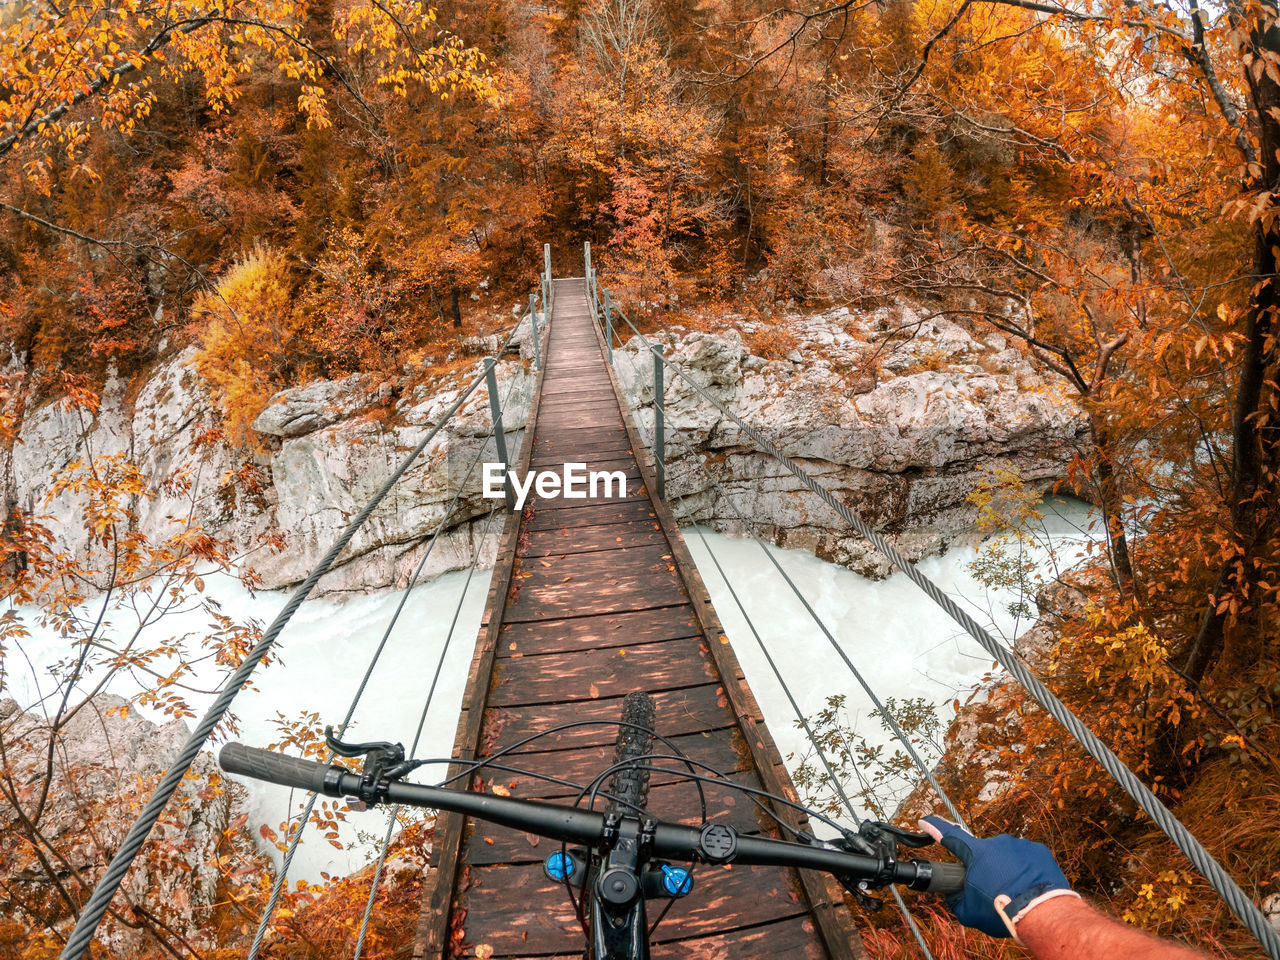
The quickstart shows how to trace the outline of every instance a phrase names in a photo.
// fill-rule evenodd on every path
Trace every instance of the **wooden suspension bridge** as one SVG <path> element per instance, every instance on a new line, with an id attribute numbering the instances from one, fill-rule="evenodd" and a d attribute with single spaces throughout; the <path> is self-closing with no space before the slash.
<path id="1" fill-rule="evenodd" d="M 658 732 L 692 758 L 746 785 L 795 799 L 792 784 L 669 508 L 654 496 L 656 472 L 619 390 L 584 279 L 555 279 L 548 338 L 517 474 L 584 462 L 588 471 L 622 471 L 628 479 L 624 497 L 544 498 L 531 494 L 523 510 L 508 514 L 463 701 L 453 755 L 463 761 L 486 755 L 569 720 L 617 721 L 625 693 L 643 689 L 657 701 Z M 547 878 L 540 866 L 554 847 L 534 836 L 440 815 L 413 957 L 581 957 L 584 934 L 563 885 Z M 841 889 L 831 878 L 777 868 L 730 866 L 695 871 L 695 892 L 675 903 L 654 934 L 654 956 L 731 960 L 762 957 L 847 958 L 862 956 Z M 512 759 L 519 767 L 569 781 L 588 782 L 611 763 L 616 727 L 603 723 L 554 733 L 519 749 Z M 701 812 L 695 783 L 654 773 L 648 806 L 659 817 L 697 823 Z M 771 820 L 735 790 L 707 790 L 708 815 L 743 832 L 776 834 Z M 578 791 L 532 777 L 481 770 L 469 786 L 529 798 L 569 801 Z M 805 828 L 803 819 L 785 809 L 775 811 L 792 826 Z"/>
<path id="2" fill-rule="evenodd" d="M 594 275 L 587 260 L 586 278 L 551 280 L 549 248 L 541 296 L 550 322 L 516 476 L 579 464 L 583 473 L 619 473 L 626 488 L 568 500 L 536 492 L 526 506 L 507 515 L 456 733 L 449 782 L 528 799 L 569 800 L 608 767 L 624 695 L 638 689 L 654 696 L 660 741 L 693 766 L 723 772 L 736 786 L 795 801 L 797 795 L 671 513 L 662 499 L 663 427 L 655 423 L 655 465 L 625 405 L 611 364 L 612 350 L 596 320 Z M 443 815 L 437 820 L 413 954 L 414 958 L 502 958 L 506 960 L 583 956 L 583 929 L 564 888 L 541 870 L 552 845 L 532 836 Z M 781 956 L 838 960 L 864 956 L 840 887 L 826 875 L 730 864 L 699 869 L 692 892 L 659 920 L 652 956 L 723 960 Z M 1123 762 L 998 641 L 859 516 L 751 426 L 721 406 L 722 413 L 886 557 L 983 647 L 1117 782 L 1187 856 L 1275 960 L 1280 960 L 1280 940 L 1255 902 Z M 507 461 L 492 359 L 352 520 L 229 677 L 124 837 L 82 909 L 60 960 L 82 960 L 131 865 L 195 760 L 295 612 L 390 491 L 472 393 L 487 379 L 499 458 Z M 809 825 L 797 811 L 779 802 L 770 817 L 741 792 L 708 790 L 705 818 L 730 824 L 741 834 L 806 830 Z M 270 754 L 230 743 L 222 751 L 225 769 L 296 786 L 319 784 L 311 767 L 321 770 L 327 792 L 334 769 L 296 760 L 263 765 Z M 648 800 L 654 816 L 697 824 L 704 816 L 698 787 L 681 773 L 655 771 Z M 278 872 L 249 955 L 254 957 L 268 930 L 286 874 Z M 509 750 L 514 774 L 478 761 Z M 661 398 L 661 346 L 651 345 L 655 355 L 655 398 Z M 530 311 L 537 353 L 538 335 L 534 297 Z M 239 760 L 230 768 L 224 760 L 234 746 Z M 672 366 L 704 399 L 706 391 Z M 302 835 L 292 838 L 287 863 Z"/>

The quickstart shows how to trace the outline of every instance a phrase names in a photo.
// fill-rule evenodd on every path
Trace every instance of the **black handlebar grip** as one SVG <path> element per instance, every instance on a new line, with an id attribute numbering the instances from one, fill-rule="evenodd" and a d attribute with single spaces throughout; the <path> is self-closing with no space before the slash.
<path id="1" fill-rule="evenodd" d="M 965 885 L 966 870 L 963 864 L 951 862 L 933 861 L 930 879 L 926 890 L 933 893 L 948 894 L 960 892 Z"/>
<path id="2" fill-rule="evenodd" d="M 218 760 L 223 771 L 322 794 L 326 775 L 332 767 L 314 761 L 297 758 L 237 743 L 227 743 L 221 749 Z"/>

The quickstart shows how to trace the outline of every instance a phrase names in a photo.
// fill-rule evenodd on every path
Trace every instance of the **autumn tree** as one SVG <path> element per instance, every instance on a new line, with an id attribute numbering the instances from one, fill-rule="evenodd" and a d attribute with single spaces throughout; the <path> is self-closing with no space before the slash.
<path id="1" fill-rule="evenodd" d="M 122 452 L 95 449 L 89 429 L 98 410 L 96 394 L 73 383 L 65 385 L 64 411 L 82 426 L 81 455 L 52 477 L 46 497 L 11 514 L 0 535 L 0 671 L 9 699 L 0 713 L 0 895 L 5 906 L 0 941 L 32 958 L 56 956 L 78 911 L 152 784 L 134 779 L 110 753 L 73 764 L 66 748 L 71 731 L 109 722 L 100 695 L 124 683 L 131 695 L 109 709 L 122 716 L 138 705 L 176 719 L 194 716 L 193 700 L 216 690 L 194 667 L 204 660 L 217 672 L 231 670 L 257 640 L 255 625 L 230 618 L 205 591 L 205 577 L 230 570 L 240 558 L 188 517 L 172 519 L 163 530 L 142 532 L 137 512 L 156 496 L 138 465 Z M 145 890 L 136 882 L 116 898 L 106 920 L 106 933 L 129 955 L 185 955 L 191 951 L 182 900 L 160 896 L 161 878 L 174 872 L 187 841 L 181 819 L 221 790 L 214 782 L 184 790 L 144 857 Z M 167 629 L 173 613 L 202 611 L 208 626 L 199 636 Z M 192 476 L 174 473 L 164 491 L 177 502 L 191 490 Z M 11 443 L 16 439 L 13 405 L 0 403 L 0 430 Z M 87 532 L 83 545 L 65 542 L 68 529 Z M 50 658 L 50 637 L 58 639 L 63 648 Z M 14 384 L 6 382 L 3 400 L 12 400 Z"/>

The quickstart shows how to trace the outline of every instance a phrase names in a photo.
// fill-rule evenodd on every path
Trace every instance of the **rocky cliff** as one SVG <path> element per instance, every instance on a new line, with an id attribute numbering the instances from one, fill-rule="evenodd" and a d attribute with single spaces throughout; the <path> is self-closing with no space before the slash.
<path id="1" fill-rule="evenodd" d="M 1079 410 L 1066 399 L 1056 378 L 1044 376 L 997 334 L 980 341 L 947 319 L 922 319 L 902 308 L 859 317 L 844 310 L 790 320 L 789 329 L 798 344 L 784 359 L 768 360 L 752 353 L 739 333 L 665 335 L 665 351 L 703 390 L 798 462 L 913 559 L 932 553 L 974 530 L 975 507 L 967 501 L 979 468 L 1013 467 L 1032 490 L 1061 478 L 1087 428 Z M 678 517 L 739 535 L 750 520 L 762 536 L 782 546 L 802 548 L 873 577 L 888 573 L 888 564 L 869 544 L 850 534 L 832 512 L 683 379 L 668 374 L 664 392 L 670 466 L 667 495 Z M 637 337 L 615 354 L 618 375 L 646 438 L 653 436 L 652 362 Z"/>
<path id="2" fill-rule="evenodd" d="M 9 783 L 15 785 L 18 807 L 0 797 L 0 858 L 11 904 L 18 902 L 60 918 L 66 909 L 54 892 L 59 885 L 80 895 L 96 882 L 145 801 L 190 734 L 180 719 L 158 725 L 128 711 L 125 699 L 104 693 L 90 699 L 54 733 L 40 714 L 22 712 L 13 700 L 0 700 L 0 738 L 4 742 Z M 212 754 L 201 752 L 121 887 L 128 904 L 150 912 L 140 920 L 164 924 L 202 942 L 202 921 L 219 898 L 219 854 L 234 846 L 243 857 L 255 856 L 235 810 L 243 788 L 221 777 Z M 117 948 L 150 946 L 148 934 L 109 919 L 100 935 Z"/>
<path id="3" fill-rule="evenodd" d="M 771 360 L 751 352 L 751 324 L 717 333 L 668 331 L 666 352 L 734 413 L 769 437 L 916 558 L 937 550 L 973 527 L 973 507 L 965 501 L 979 466 L 1011 465 L 1033 486 L 1060 478 L 1085 427 L 1082 418 L 1054 385 L 996 335 L 981 341 L 944 319 L 918 320 L 908 310 L 855 316 L 842 310 L 786 321 L 797 346 L 786 359 Z M 18 442 L 1 463 L 8 501 L 46 515 L 58 541 L 73 550 L 85 550 L 83 515 L 71 496 L 46 497 L 56 476 L 76 461 L 116 457 L 137 464 L 150 494 L 136 505 L 139 530 L 157 539 L 191 516 L 247 557 L 269 588 L 301 581 L 405 455 L 445 414 L 496 342 L 464 345 L 475 361 L 446 377 L 406 376 L 403 386 L 374 391 L 359 376 L 283 390 L 254 421 L 263 450 L 245 453 L 216 438 L 216 407 L 202 389 L 189 349 L 170 357 L 143 383 L 108 382 L 95 418 L 53 403 L 23 411 Z M 669 375 L 665 395 L 670 438 L 668 495 L 680 519 L 741 533 L 740 512 L 777 544 L 808 549 L 873 576 L 885 573 L 885 563 L 687 384 Z M 473 393 L 348 548 L 319 592 L 356 591 L 406 582 L 474 459 L 496 460 L 484 390 Z M 481 543 L 476 522 L 493 504 L 481 497 L 478 465 L 424 573 L 428 576 L 469 564 L 476 551 L 493 551 L 496 542 Z M 497 368 L 509 450 L 518 450 L 535 380 L 527 323 Z M 637 339 L 616 352 L 615 367 L 647 437 L 652 430 L 652 363 Z M 279 552 L 263 546 L 277 532 L 285 538 Z M 702 461 L 710 462 L 718 487 L 708 478 Z"/>

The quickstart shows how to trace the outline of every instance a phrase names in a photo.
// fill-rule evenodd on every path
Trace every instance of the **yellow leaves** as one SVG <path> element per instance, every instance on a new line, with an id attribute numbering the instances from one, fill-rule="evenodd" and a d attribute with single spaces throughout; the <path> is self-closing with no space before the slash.
<path id="1" fill-rule="evenodd" d="M 327 73 L 313 47 L 294 32 L 302 7 L 291 0 L 230 0 L 218 6 L 216 18 L 196 0 L 173 0 L 160 16 L 131 2 L 108 9 L 90 5 L 42 7 L 38 16 L 16 18 L 0 39 L 0 76 L 5 76 L 5 96 L 0 99 L 0 131 L 45 152 L 56 146 L 75 154 L 85 140 L 71 113 L 45 120 L 50 113 L 78 98 L 99 99 L 101 129 L 129 134 L 152 81 L 141 71 L 151 59 L 165 65 L 160 74 L 171 81 L 188 74 L 202 81 L 209 109 L 222 114 L 239 94 L 233 81 L 262 63 L 273 64 L 286 76 L 307 86 L 297 104 L 312 129 L 330 126 L 325 102 L 338 89 L 349 96 L 346 86 L 331 77 L 365 69 L 366 64 L 341 64 Z M 349 43 L 344 55 L 357 60 L 372 53 L 372 80 L 407 96 L 412 85 L 452 70 L 447 90 L 464 89 L 485 97 L 493 96 L 493 85 L 484 68 L 485 57 L 439 29 L 436 11 L 415 0 L 359 0 L 334 16 L 333 37 Z M 226 35 L 218 32 L 225 23 L 233 26 Z"/>
<path id="2" fill-rule="evenodd" d="M 1129 907 L 1121 914 L 1126 922 L 1145 927 L 1155 927 L 1174 919 L 1188 901 L 1195 876 L 1191 871 L 1179 869 L 1161 871 L 1150 881 L 1140 884 Z"/>
<path id="3" fill-rule="evenodd" d="M 250 425 L 272 394 L 283 384 L 280 377 L 288 358 L 289 343 L 301 319 L 294 312 L 289 262 L 282 253 L 264 244 L 255 244 L 251 251 L 231 268 L 218 285 L 216 293 L 200 295 L 193 307 L 194 315 L 206 318 L 201 328 L 202 348 L 193 360 L 198 371 L 215 389 L 227 420 L 227 432 L 233 442 L 244 444 L 253 441 Z"/>

